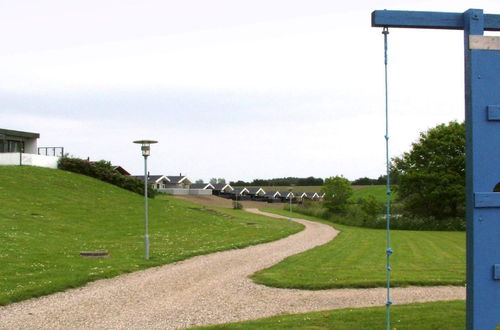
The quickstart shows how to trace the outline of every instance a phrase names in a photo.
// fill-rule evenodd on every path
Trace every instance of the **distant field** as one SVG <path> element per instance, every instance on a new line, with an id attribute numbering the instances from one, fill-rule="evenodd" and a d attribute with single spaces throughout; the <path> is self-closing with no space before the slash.
<path id="1" fill-rule="evenodd" d="M 273 219 L 248 213 L 240 210 L 220 209 L 216 212 L 206 210 L 200 205 L 165 196 L 160 199 L 150 200 L 149 226 L 151 241 L 150 260 L 144 260 L 144 201 L 142 196 L 82 175 L 56 170 L 26 166 L 0 166 L 0 305 L 47 294 L 82 285 L 90 281 L 176 261 L 211 252 L 253 245 L 278 239 L 300 230 L 302 226 L 295 225 L 291 226 L 287 220 Z M 80 257 L 79 251 L 108 250 L 110 258 L 90 259 Z"/>
<path id="2" fill-rule="evenodd" d="M 372 185 L 370 186 L 352 186 L 354 190 L 353 196 L 350 199 L 355 201 L 359 198 L 363 198 L 369 195 L 373 195 L 377 201 L 385 203 L 387 194 L 386 193 L 386 185 Z M 397 193 L 393 191 L 391 196 L 393 201 L 397 198 Z"/>

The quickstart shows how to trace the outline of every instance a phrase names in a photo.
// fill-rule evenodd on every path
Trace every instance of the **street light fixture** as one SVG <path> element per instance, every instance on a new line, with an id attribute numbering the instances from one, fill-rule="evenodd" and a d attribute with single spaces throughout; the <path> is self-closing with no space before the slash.
<path id="1" fill-rule="evenodd" d="M 148 221 L 148 182 L 147 161 L 147 157 L 150 156 L 150 145 L 157 143 L 157 141 L 149 140 L 137 140 L 132 143 L 141 144 L 141 148 L 142 154 L 144 158 L 144 191 L 145 225 L 145 259 L 148 260 L 149 258 L 149 244 Z"/>

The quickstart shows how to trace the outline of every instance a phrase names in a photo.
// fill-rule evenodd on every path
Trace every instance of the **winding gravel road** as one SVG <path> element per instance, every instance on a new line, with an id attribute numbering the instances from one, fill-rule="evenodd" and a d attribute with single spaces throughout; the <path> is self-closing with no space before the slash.
<path id="1" fill-rule="evenodd" d="M 323 224 L 299 219 L 293 219 L 307 226 L 305 230 L 281 240 L 237 250 L 233 250 L 196 257 L 180 262 L 90 283 L 84 287 L 0 307 L 0 329 L 172 329 L 253 319 L 285 313 L 293 313 L 350 307 L 381 306 L 385 304 L 385 289 L 345 289 L 312 291 L 270 288 L 253 283 L 248 276 L 261 269 L 269 267 L 287 257 L 326 243 L 335 237 L 338 232 L 331 227 Z M 397 288 L 392 290 L 392 300 L 398 304 L 439 300 L 465 299 L 465 287 L 421 287 Z M 251 213 L 262 213 L 255 209 L 249 209 Z"/>

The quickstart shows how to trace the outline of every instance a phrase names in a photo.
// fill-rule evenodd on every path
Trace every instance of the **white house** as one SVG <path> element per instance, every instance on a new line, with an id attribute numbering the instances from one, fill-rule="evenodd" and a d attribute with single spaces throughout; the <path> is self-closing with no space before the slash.
<path id="1" fill-rule="evenodd" d="M 38 148 L 37 141 L 40 136 L 39 133 L 26 132 L 4 129 L 0 129 L 0 165 L 28 165 L 52 168 L 57 168 L 57 163 L 60 156 L 56 156 L 55 151 L 56 149 L 64 150 L 60 147 L 44 148 Z M 43 154 L 39 154 L 41 149 L 42 149 L 46 152 L 50 149 L 53 153 L 53 155 Z M 63 155 L 63 151 L 61 151 L 61 156 Z"/>

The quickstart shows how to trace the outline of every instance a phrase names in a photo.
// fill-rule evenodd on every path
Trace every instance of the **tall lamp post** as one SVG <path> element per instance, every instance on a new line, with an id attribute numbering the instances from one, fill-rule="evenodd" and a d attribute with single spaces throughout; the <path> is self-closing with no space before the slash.
<path id="1" fill-rule="evenodd" d="M 150 145 L 157 143 L 157 141 L 149 140 L 137 140 L 132 143 L 141 144 L 141 148 L 144 159 L 144 191 L 145 225 L 145 259 L 148 260 L 149 258 L 149 244 L 148 221 L 148 183 L 147 162 L 147 158 L 150 154 Z"/>

